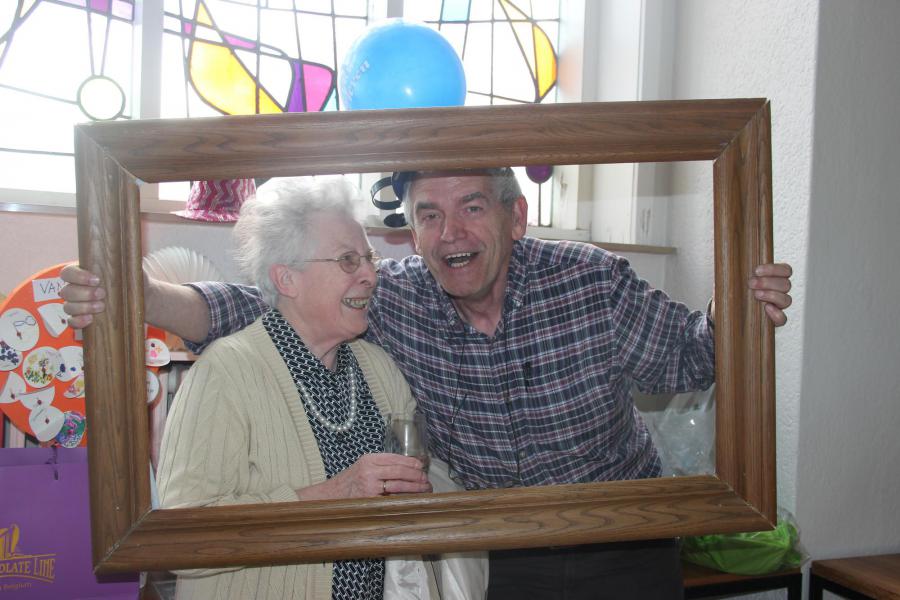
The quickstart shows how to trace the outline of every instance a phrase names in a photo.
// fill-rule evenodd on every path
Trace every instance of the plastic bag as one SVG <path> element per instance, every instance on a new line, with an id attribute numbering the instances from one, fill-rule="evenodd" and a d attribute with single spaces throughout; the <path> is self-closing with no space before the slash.
<path id="1" fill-rule="evenodd" d="M 806 555 L 799 543 L 799 531 L 793 519 L 786 511 L 779 511 L 779 516 L 775 530 L 745 533 L 705 535 L 683 538 L 682 556 L 685 560 L 703 566 L 725 572 L 744 575 L 758 575 L 798 567 L 806 560 Z"/>
<path id="2" fill-rule="evenodd" d="M 659 453 L 663 476 L 676 476 L 715 473 L 715 384 L 706 390 L 669 396 L 650 396 L 634 391 L 635 403 Z M 757 575 L 800 566 L 807 558 L 799 543 L 799 535 L 795 520 L 787 511 L 780 509 L 775 530 L 733 534 L 716 534 L 683 538 L 682 556 L 687 561 L 724 572 L 746 575 Z"/>
<path id="3" fill-rule="evenodd" d="M 700 474 L 710 474 L 715 472 L 715 385 L 706 390 L 669 396 L 645 396 L 635 391 L 635 401 L 647 426 L 660 457 L 663 476 L 678 476 Z"/>

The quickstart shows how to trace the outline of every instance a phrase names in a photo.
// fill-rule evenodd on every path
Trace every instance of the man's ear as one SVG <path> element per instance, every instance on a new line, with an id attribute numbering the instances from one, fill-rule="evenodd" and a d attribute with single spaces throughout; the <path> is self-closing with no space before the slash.
<path id="1" fill-rule="evenodd" d="M 269 267 L 269 277 L 280 294 L 294 299 L 299 293 L 299 286 L 297 280 L 297 273 L 286 265 L 280 264 L 275 264 Z"/>
<path id="2" fill-rule="evenodd" d="M 512 221 L 511 225 L 512 239 L 517 240 L 521 239 L 525 234 L 527 229 L 528 213 L 528 203 L 524 196 L 520 196 L 513 201 L 511 208 L 511 217 Z"/>

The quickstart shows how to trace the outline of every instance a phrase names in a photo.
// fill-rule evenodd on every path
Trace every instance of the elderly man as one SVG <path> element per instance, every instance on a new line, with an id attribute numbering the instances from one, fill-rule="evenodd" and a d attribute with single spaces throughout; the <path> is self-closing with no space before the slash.
<path id="1" fill-rule="evenodd" d="M 526 236 L 527 204 L 510 169 L 408 174 L 404 192 L 404 205 L 418 256 L 382 263 L 381 282 L 370 303 L 366 339 L 382 346 L 396 360 L 428 420 L 434 455 L 448 463 L 452 478 L 470 489 L 590 482 L 655 477 L 661 473 L 658 454 L 630 396 L 633 384 L 645 392 L 678 392 L 707 388 L 714 380 L 713 316 L 676 303 L 638 277 L 624 259 L 587 244 L 535 240 Z M 647 542 L 491 553 L 489 599 L 519 598 L 525 590 L 533 598 L 678 598 L 682 592 L 677 543 L 671 539 Z M 258 291 L 246 287 L 208 283 L 187 287 L 147 282 L 147 320 L 189 339 L 209 341 L 251 323 L 261 311 Z M 775 325 L 785 323 L 784 309 L 790 305 L 790 266 L 781 264 L 760 265 L 748 284 Z M 64 272 L 66 308 L 83 325 L 102 307 L 103 290 L 90 274 L 74 267 Z"/>

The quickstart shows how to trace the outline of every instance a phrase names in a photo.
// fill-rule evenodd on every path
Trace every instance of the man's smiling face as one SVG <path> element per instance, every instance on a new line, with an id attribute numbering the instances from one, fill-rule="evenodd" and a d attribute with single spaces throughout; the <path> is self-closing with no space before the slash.
<path id="1" fill-rule="evenodd" d="M 412 202 L 413 236 L 416 248 L 443 289 L 459 304 L 502 301 L 505 293 L 507 271 L 514 241 L 525 234 L 527 215 L 527 203 L 522 196 L 504 205 L 496 196 L 489 175 L 452 172 L 420 174 L 411 184 L 408 201 Z"/>

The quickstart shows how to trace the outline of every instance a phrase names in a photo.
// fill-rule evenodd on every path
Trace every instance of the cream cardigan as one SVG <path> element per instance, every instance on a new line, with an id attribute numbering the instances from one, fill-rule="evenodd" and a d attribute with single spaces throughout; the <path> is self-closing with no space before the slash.
<path id="1" fill-rule="evenodd" d="M 244 330 L 213 343 L 189 371 L 176 396 L 168 420 L 161 447 L 158 477 L 160 505 L 165 508 L 208 506 L 298 501 L 294 490 L 325 480 L 323 460 L 291 375 L 259 319 Z M 332 563 L 320 563 L 268 567 L 186 571 L 178 574 L 177 598 L 236 599 L 293 599 L 324 600 L 331 598 Z M 407 383 L 391 359 L 378 347 L 363 341 L 353 341 L 351 347 L 381 413 L 411 413 L 415 404 Z"/>

